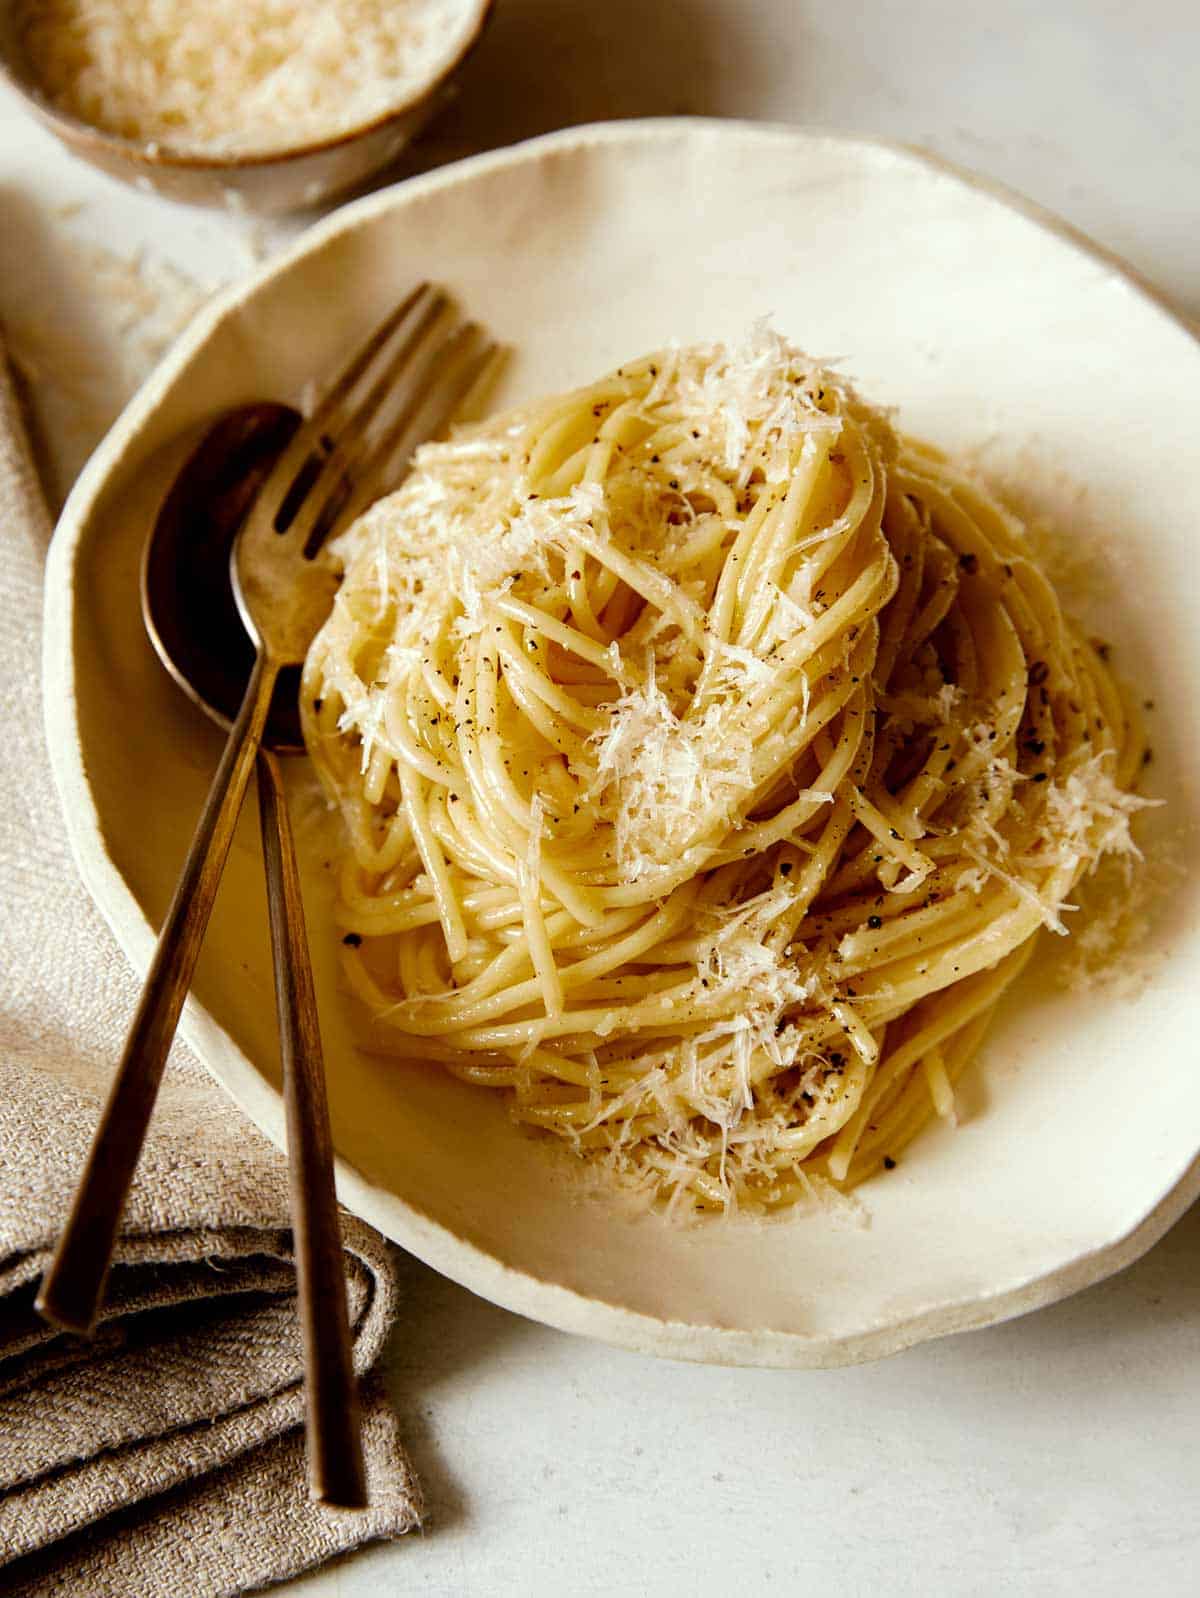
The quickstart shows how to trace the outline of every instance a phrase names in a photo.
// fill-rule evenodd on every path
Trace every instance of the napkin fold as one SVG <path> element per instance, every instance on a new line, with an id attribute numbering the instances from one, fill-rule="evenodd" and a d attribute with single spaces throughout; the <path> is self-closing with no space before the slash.
<path id="1" fill-rule="evenodd" d="M 42 565 L 50 529 L 0 342 L 0 1038 L 0 1591 L 25 1598 L 72 1590 L 97 1598 L 219 1598 L 283 1579 L 370 1539 L 400 1535 L 420 1523 L 420 1496 L 375 1366 L 397 1309 L 397 1277 L 388 1244 L 364 1223 L 343 1215 L 344 1256 L 357 1370 L 363 1378 L 364 1426 L 371 1504 L 365 1513 L 331 1511 L 308 1501 L 304 1458 L 302 1374 L 284 1158 L 234 1108 L 182 1043 L 173 1052 L 115 1256 L 103 1320 L 90 1341 L 54 1333 L 34 1315 L 33 1300 L 85 1157 L 139 985 L 81 886 L 67 844 L 44 750 L 39 673 Z"/>

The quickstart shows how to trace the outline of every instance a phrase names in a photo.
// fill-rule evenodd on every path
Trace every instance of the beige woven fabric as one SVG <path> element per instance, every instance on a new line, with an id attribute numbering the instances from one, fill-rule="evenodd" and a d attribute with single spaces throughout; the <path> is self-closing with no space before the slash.
<path id="1" fill-rule="evenodd" d="M 363 1373 L 371 1508 L 363 1515 L 329 1512 L 307 1501 L 299 1357 L 284 1162 L 180 1045 L 174 1052 L 128 1211 L 103 1323 L 92 1342 L 53 1336 L 32 1313 L 33 1295 L 83 1160 L 138 984 L 76 878 L 43 748 L 38 671 L 42 563 L 49 531 L 0 349 L 0 744 L 0 1567 L 0 1591 L 27 1597 L 69 1591 L 95 1598 L 217 1598 L 281 1579 L 370 1539 L 398 1535 L 419 1522 L 419 1496 L 378 1377 L 370 1377 L 395 1314 L 395 1273 L 387 1244 L 369 1228 L 345 1216 L 344 1239 L 357 1368 Z"/>

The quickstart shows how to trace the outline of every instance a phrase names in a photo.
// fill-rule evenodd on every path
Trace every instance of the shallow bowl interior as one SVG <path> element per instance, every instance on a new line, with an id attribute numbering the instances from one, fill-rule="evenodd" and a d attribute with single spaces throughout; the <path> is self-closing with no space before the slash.
<path id="1" fill-rule="evenodd" d="M 1195 546 L 1200 517 L 1200 457 L 1192 446 L 1200 346 L 1150 295 L 1061 229 L 908 151 L 789 130 L 683 120 L 576 130 L 454 167 L 350 206 L 200 317 L 114 428 L 77 485 L 55 537 L 48 585 L 47 714 L 55 770 L 83 876 L 134 961 L 143 968 L 217 754 L 217 736 L 158 667 L 136 619 L 140 539 L 190 430 L 223 407 L 256 397 L 295 398 L 419 278 L 436 277 L 515 351 L 500 402 L 574 384 L 671 339 L 737 338 L 763 313 L 806 349 L 841 361 L 866 394 L 900 409 L 905 427 L 952 449 L 974 449 L 993 477 L 1066 530 L 1090 576 L 1087 618 L 1114 643 L 1116 665 L 1153 701 L 1151 788 L 1170 798 L 1145 835 L 1176 867 L 1129 995 L 1108 987 L 1081 997 L 1056 985 L 1054 939 L 1006 1007 L 963 1091 L 963 1124 L 922 1136 L 893 1172 L 866 1184 L 854 1211 L 681 1229 L 654 1217 L 633 1220 L 579 1194 L 544 1148 L 515 1131 L 498 1100 L 431 1071 L 405 1069 L 359 1052 L 339 982 L 329 904 L 339 841 L 302 762 L 293 765 L 344 1202 L 436 1267 L 494 1300 L 557 1325 L 668 1355 L 716 1361 L 812 1366 L 877 1356 L 924 1337 L 992 1321 L 1058 1297 L 1137 1257 L 1195 1195 L 1200 1177 L 1200 1082 L 1194 1041 L 1200 946 L 1194 817 L 1200 782 L 1200 742 L 1192 734 L 1200 677 Z M 282 1137 L 261 860 L 248 806 L 186 1017 L 187 1036 L 236 1101 L 278 1142 Z"/>

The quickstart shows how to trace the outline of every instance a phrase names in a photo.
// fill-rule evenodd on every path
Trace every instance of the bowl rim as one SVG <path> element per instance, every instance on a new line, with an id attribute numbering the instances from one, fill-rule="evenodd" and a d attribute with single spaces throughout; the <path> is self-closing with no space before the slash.
<path id="1" fill-rule="evenodd" d="M 110 481 L 118 474 L 164 393 L 228 315 L 305 257 L 399 205 L 482 173 L 574 148 L 606 143 L 671 141 L 689 133 L 869 149 L 939 174 L 991 197 L 1046 229 L 1092 260 L 1098 259 L 1193 340 L 1200 341 L 1198 329 L 1134 269 L 1071 225 L 1004 186 L 903 142 L 778 123 L 679 116 L 585 124 L 467 158 L 348 203 L 308 229 L 294 243 L 247 278 L 223 290 L 198 314 L 123 411 L 82 471 L 60 515 L 47 561 L 43 670 L 44 709 L 51 766 L 77 868 L 138 972 L 148 967 L 157 935 L 105 847 L 101 819 L 89 786 L 76 721 L 73 639 L 75 604 L 72 569 L 81 538 Z M 1156 1198 L 1129 1229 L 1058 1266 L 1010 1279 L 989 1292 L 939 1299 L 902 1318 L 845 1333 L 743 1329 L 665 1319 L 594 1298 L 509 1265 L 368 1178 L 342 1157 L 337 1158 L 338 1187 L 345 1202 L 437 1270 L 503 1307 L 561 1329 L 644 1353 L 711 1364 L 785 1368 L 828 1368 L 884 1358 L 934 1337 L 984 1327 L 1053 1303 L 1130 1265 L 1149 1249 L 1200 1195 L 1200 1151 L 1187 1164 L 1164 1172 Z M 180 1030 L 239 1106 L 278 1146 L 283 1147 L 282 1100 L 204 1007 L 189 996 Z"/>
<path id="2" fill-rule="evenodd" d="M 207 174 L 230 174 L 267 169 L 324 155 L 386 129 L 427 103 L 464 65 L 479 44 L 494 13 L 496 0 L 461 0 L 476 13 L 453 52 L 405 98 L 353 128 L 331 136 L 276 150 L 235 154 L 209 153 L 175 146 L 160 140 L 136 140 L 100 127 L 64 109 L 41 92 L 33 78 L 17 70 L 10 52 L 0 50 L 0 80 L 65 143 L 97 153 L 105 152 L 143 171 L 158 169 Z"/>

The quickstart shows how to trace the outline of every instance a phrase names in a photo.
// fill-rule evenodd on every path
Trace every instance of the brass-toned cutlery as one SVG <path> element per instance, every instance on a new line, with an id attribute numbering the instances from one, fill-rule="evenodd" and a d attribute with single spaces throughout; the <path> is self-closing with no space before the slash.
<path id="1" fill-rule="evenodd" d="M 323 544 L 391 483 L 419 440 L 441 430 L 490 365 L 495 350 L 471 323 L 447 328 L 448 302 L 438 291 L 422 285 L 377 327 L 305 422 L 285 405 L 246 406 L 225 414 L 209 430 L 168 494 L 149 543 L 143 573 L 143 611 L 154 646 L 178 683 L 230 733 L 167 917 L 74 1205 L 36 1303 L 45 1318 L 69 1330 L 88 1331 L 96 1318 L 120 1219 L 249 779 L 257 760 L 287 1119 L 291 1193 L 308 1398 L 310 1482 L 314 1496 L 350 1508 L 365 1501 L 320 1038 L 296 863 L 277 755 L 301 750 L 293 682 L 280 682 L 298 666 L 335 597 L 337 572 L 317 557 Z"/>

